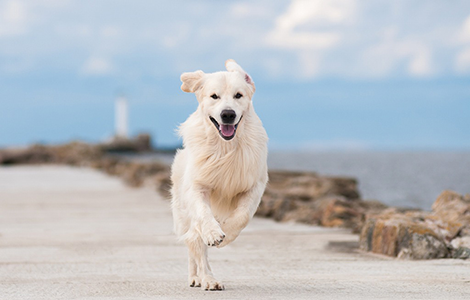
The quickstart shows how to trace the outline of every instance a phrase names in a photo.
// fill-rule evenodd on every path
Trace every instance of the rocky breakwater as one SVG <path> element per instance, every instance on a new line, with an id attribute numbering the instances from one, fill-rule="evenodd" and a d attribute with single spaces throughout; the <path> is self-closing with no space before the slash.
<path id="1" fill-rule="evenodd" d="M 351 228 L 356 232 L 360 232 L 367 212 L 378 212 L 384 210 L 386 206 L 376 201 L 362 201 L 357 187 L 357 182 L 355 178 L 322 176 L 315 173 L 307 172 L 270 171 L 268 184 L 256 215 L 273 218 L 278 221 L 293 221 L 329 227 L 340 227 Z"/>
<path id="2" fill-rule="evenodd" d="M 126 159 L 112 154 L 125 152 L 142 153 L 152 151 L 150 136 L 143 134 L 131 139 L 116 139 L 109 142 L 97 144 L 92 144 L 80 142 L 73 142 L 61 145 L 48 146 L 40 145 L 34 145 L 27 148 L 17 149 L 0 149 L 0 165 L 43 164 L 62 164 L 83 167 L 91 167 L 105 172 L 108 174 L 121 177 L 128 184 L 132 186 L 150 185 L 163 195 L 168 196 L 170 187 L 170 182 L 169 178 L 170 170 L 169 166 L 159 162 L 138 162 Z"/>
<path id="3" fill-rule="evenodd" d="M 407 259 L 461 258 L 466 259 L 470 257 L 470 194 L 463 196 L 451 191 L 444 191 L 438 197 L 432 206 L 432 212 L 418 211 L 401 211 L 396 208 L 391 208 L 378 212 L 371 212 L 366 215 L 366 219 L 360 235 L 360 246 L 361 250 Z"/>

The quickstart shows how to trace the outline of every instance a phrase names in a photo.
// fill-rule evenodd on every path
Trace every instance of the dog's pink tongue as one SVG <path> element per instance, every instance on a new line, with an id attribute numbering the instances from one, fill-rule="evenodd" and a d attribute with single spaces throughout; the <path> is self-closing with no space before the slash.
<path id="1" fill-rule="evenodd" d="M 233 125 L 221 125 L 220 127 L 222 135 L 226 136 L 224 137 L 229 137 L 233 135 L 235 130 L 235 126 Z"/>

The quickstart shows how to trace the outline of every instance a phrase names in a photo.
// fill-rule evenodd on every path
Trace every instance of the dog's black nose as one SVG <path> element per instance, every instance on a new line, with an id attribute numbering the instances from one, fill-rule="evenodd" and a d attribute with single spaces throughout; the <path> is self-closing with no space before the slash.
<path id="1" fill-rule="evenodd" d="M 221 118 L 223 123 L 226 124 L 233 124 L 236 118 L 236 114 L 234 110 L 223 110 L 221 113 Z"/>

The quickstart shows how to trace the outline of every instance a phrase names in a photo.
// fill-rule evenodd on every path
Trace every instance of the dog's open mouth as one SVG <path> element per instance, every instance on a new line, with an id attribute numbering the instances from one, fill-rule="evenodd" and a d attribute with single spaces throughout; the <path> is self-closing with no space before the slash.
<path id="1" fill-rule="evenodd" d="M 215 126 L 219 133 L 222 138 L 228 141 L 229 140 L 233 139 L 236 133 L 236 131 L 240 122 L 242 118 L 242 116 L 240 119 L 238 123 L 234 125 L 232 124 L 227 124 L 229 125 L 224 124 L 220 125 L 213 117 L 210 117 L 210 119 Z"/>

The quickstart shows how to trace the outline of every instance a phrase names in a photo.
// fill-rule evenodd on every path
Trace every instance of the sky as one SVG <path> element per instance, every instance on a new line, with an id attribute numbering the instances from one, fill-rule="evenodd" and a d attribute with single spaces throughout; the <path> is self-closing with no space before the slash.
<path id="1" fill-rule="evenodd" d="M 470 1 L 404 0 L 332 0 L 170 1 L 142 0 L 131 1 L 106 0 L 0 0 L 0 147 L 38 143 L 61 143 L 77 139 L 96 142 L 109 138 L 114 132 L 114 101 L 117 96 L 125 95 L 129 102 L 130 133 L 151 132 L 157 146 L 172 146 L 181 143 L 174 131 L 198 105 L 195 96 L 181 91 L 179 77 L 183 72 L 201 70 L 212 72 L 223 70 L 225 60 L 233 58 L 251 75 L 257 87 L 253 103 L 267 130 L 272 150 L 470 150 Z"/>

